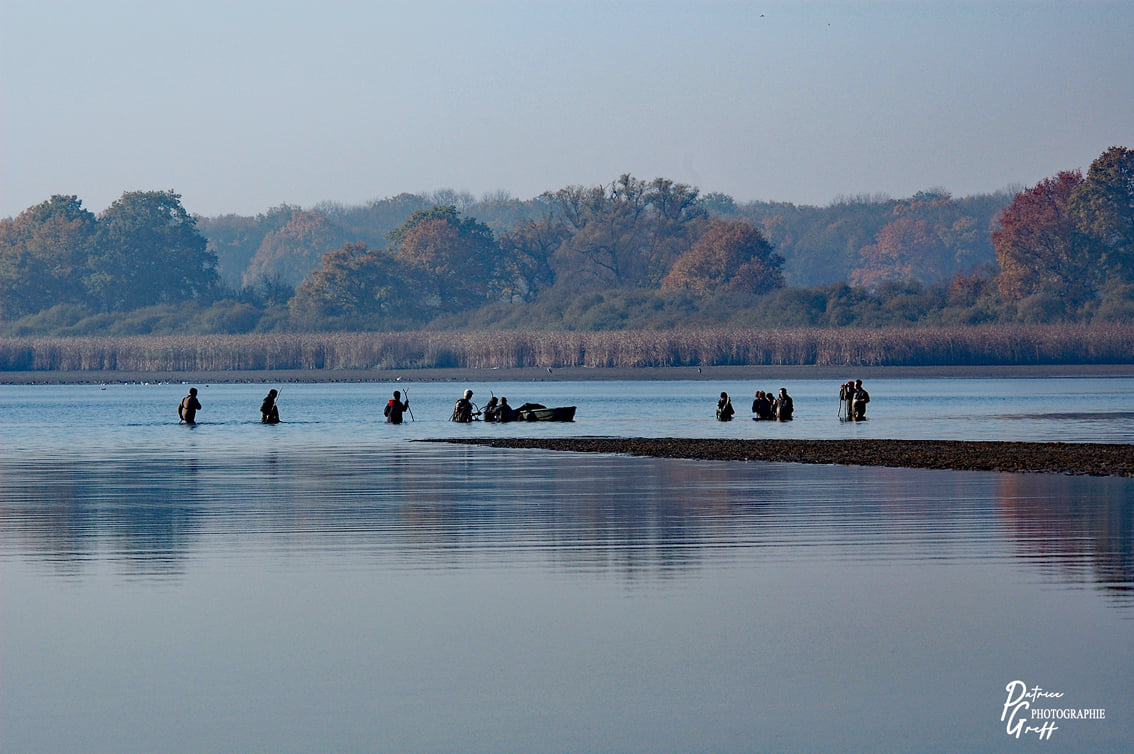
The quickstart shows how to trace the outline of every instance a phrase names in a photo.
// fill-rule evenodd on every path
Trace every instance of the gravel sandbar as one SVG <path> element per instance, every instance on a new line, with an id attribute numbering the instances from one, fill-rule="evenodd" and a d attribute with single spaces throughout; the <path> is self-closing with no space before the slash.
<path id="1" fill-rule="evenodd" d="M 520 448 L 706 460 L 786 462 L 935 469 L 1049 473 L 1101 476 L 1134 476 L 1134 445 L 1119 444 L 904 440 L 755 440 L 664 438 L 585 438 L 463 438 L 435 441 L 482 445 L 499 448 Z"/>

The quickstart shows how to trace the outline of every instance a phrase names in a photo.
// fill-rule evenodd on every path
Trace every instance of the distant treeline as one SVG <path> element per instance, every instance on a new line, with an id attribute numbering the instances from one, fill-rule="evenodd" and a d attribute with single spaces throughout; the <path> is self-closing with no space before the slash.
<path id="1" fill-rule="evenodd" d="M 198 217 L 198 226 L 218 260 L 218 272 L 232 287 L 255 286 L 267 279 L 296 285 L 320 267 L 323 255 L 350 242 L 380 249 L 387 246 L 389 236 L 415 212 L 438 206 L 453 206 L 463 215 L 482 223 L 499 237 L 520 228 L 544 225 L 546 244 L 556 244 L 561 240 L 551 221 L 559 210 L 583 197 L 597 210 L 605 203 L 615 206 L 629 193 L 644 195 L 660 186 L 713 217 L 746 221 L 760 230 L 785 262 L 783 272 L 788 286 L 820 286 L 841 282 L 856 284 L 885 280 L 939 283 L 955 274 L 986 269 L 996 264 L 990 236 L 1000 212 L 1012 201 L 1012 190 L 956 199 L 943 190 L 924 191 L 903 200 L 882 195 L 843 197 L 824 207 L 760 201 L 739 202 L 721 193 L 700 194 L 695 188 L 658 179 L 647 184 L 627 175 L 606 187 L 569 187 L 526 200 L 499 193 L 479 198 L 463 192 L 441 191 L 425 194 L 403 194 L 357 206 L 324 204 L 308 209 L 283 204 L 256 216 L 227 215 L 211 218 Z M 911 260 L 905 269 L 886 270 L 886 254 Z M 578 208 L 568 208 L 564 214 L 578 215 Z"/>
<path id="2" fill-rule="evenodd" d="M 870 328 L 745 330 L 741 329 L 595 332 L 546 332 L 510 331 L 262 334 L 258 335 L 85 338 L 0 338 L 0 371 L 221 372 L 259 370 L 343 370 L 445 368 L 547 368 L 570 367 L 617 368 L 744 365 L 880 366 L 1134 364 L 1134 326 L 1018 326 L 930 328 Z"/>
<path id="3" fill-rule="evenodd" d="M 1113 146 L 1092 163 L 1087 175 L 1070 170 L 1019 191 L 957 199 L 935 189 L 904 199 L 856 196 L 822 208 L 763 202 L 742 203 L 662 178 L 644 181 L 627 174 L 604 186 L 569 186 L 525 201 L 502 194 L 480 198 L 451 191 L 400 195 L 361 206 L 278 207 L 256 216 L 191 217 L 173 191 L 129 192 L 96 217 L 75 196 L 57 196 L 0 223 L 0 334 L 90 336 L 426 330 L 614 331 L 686 328 L 909 327 L 1037 323 L 1124 323 L 1134 316 L 1134 150 Z"/>

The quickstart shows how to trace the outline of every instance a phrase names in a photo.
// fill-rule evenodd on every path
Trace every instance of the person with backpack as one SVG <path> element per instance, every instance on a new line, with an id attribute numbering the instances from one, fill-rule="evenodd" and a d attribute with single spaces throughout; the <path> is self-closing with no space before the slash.
<path id="1" fill-rule="evenodd" d="M 450 420 L 455 422 L 466 423 L 471 422 L 475 413 L 479 413 L 475 408 L 471 400 L 473 394 L 472 390 L 466 389 L 462 397 L 456 401 Z"/>
<path id="2" fill-rule="evenodd" d="M 387 423 L 396 424 L 402 423 L 403 419 L 403 413 L 409 408 L 408 395 L 403 402 L 400 390 L 395 390 L 392 397 L 388 402 L 384 410 Z"/>
<path id="3" fill-rule="evenodd" d="M 197 388 L 190 388 L 188 395 L 183 398 L 179 404 L 178 409 L 178 414 L 181 421 L 187 424 L 195 424 L 195 413 L 203 407 L 197 398 Z"/>

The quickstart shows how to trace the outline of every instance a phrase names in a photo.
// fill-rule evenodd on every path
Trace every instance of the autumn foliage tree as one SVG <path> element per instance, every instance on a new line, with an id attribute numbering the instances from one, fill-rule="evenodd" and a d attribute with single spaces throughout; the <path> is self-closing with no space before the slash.
<path id="1" fill-rule="evenodd" d="M 209 218 L 196 217 L 198 228 L 208 241 L 210 251 L 216 255 L 218 262 L 218 271 L 225 283 L 238 288 L 242 285 L 242 277 L 267 235 L 285 226 L 299 208 L 284 204 L 272 208 L 253 217 L 230 214 Z M 268 277 L 275 275 L 282 278 L 278 273 L 270 273 Z"/>
<path id="2" fill-rule="evenodd" d="M 699 295 L 710 295 L 724 293 L 762 294 L 783 286 L 782 266 L 784 259 L 774 252 L 760 230 L 743 221 L 714 220 L 688 251 L 678 258 L 662 282 L 662 288 L 668 290 L 687 290 Z"/>
<path id="3" fill-rule="evenodd" d="M 254 286 L 264 279 L 278 279 L 293 286 L 304 279 L 313 270 L 319 267 L 324 254 L 339 247 L 347 241 L 342 230 L 322 213 L 303 210 L 292 210 L 288 222 L 265 236 L 242 277 L 244 286 Z"/>
<path id="4" fill-rule="evenodd" d="M 488 302 L 498 292 L 496 284 L 498 275 L 504 267 L 500 247 L 490 229 L 475 219 L 461 216 L 454 205 L 435 207 L 413 213 L 402 226 L 389 235 L 394 256 L 411 267 L 427 274 L 433 283 L 432 290 L 419 292 L 431 299 L 432 303 L 444 311 L 457 311 Z"/>
<path id="5" fill-rule="evenodd" d="M 849 283 L 873 289 L 885 281 L 905 282 L 916 280 L 938 280 L 945 277 L 948 263 L 949 250 L 932 225 L 925 220 L 907 216 L 902 216 L 887 224 L 876 234 L 875 243 L 864 247 L 859 251 L 863 264 L 849 275 Z"/>
<path id="6" fill-rule="evenodd" d="M 858 251 L 859 263 L 846 277 L 851 284 L 874 289 L 886 282 L 906 283 L 915 281 L 933 284 L 943 282 L 958 274 L 967 274 L 992 260 L 987 236 L 989 228 L 981 224 L 946 192 L 937 190 L 915 194 L 911 199 L 893 203 L 889 221 L 876 231 L 873 243 L 862 246 Z"/>
<path id="7" fill-rule="evenodd" d="M 999 229 L 993 232 L 992 238 L 1000 269 L 997 279 L 998 291 L 1007 299 L 1017 301 L 1039 293 L 1059 297 L 1072 306 L 1089 298 L 1093 291 L 1092 277 L 1088 262 L 1089 240 L 1079 227 L 1069 208 L 1072 195 L 1083 183 L 1082 174 L 1078 170 L 1060 172 L 1057 176 L 1040 181 L 1037 185 L 1018 194 L 1001 215 Z"/>

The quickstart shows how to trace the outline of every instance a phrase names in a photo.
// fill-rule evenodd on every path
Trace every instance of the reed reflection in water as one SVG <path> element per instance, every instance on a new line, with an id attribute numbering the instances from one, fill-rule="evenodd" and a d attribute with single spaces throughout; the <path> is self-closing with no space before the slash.
<path id="1" fill-rule="evenodd" d="M 1131 480 L 682 461 L 391 443 L 338 450 L 256 449 L 240 455 L 185 452 L 0 461 L 0 572 L 4 573 L 1 735 L 10 750 L 270 749 L 631 750 L 875 749 L 885 741 L 913 749 L 994 749 L 1020 746 L 998 724 L 1003 686 L 1018 676 L 1118 712 L 1130 703 L 1132 584 Z M 1134 732 L 1122 718 L 1103 723 L 1065 725 L 1065 742 L 1105 751 Z"/>

